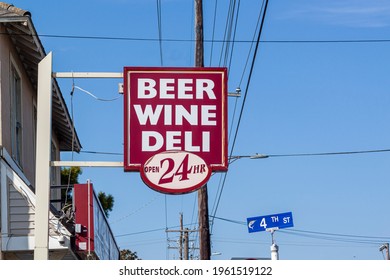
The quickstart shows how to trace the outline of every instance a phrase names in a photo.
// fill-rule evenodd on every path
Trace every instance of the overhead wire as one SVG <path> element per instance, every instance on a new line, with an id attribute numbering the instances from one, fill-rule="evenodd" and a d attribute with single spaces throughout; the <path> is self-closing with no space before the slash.
<path id="1" fill-rule="evenodd" d="M 154 42 L 158 42 L 161 40 L 158 38 L 148 38 L 126 37 L 99 36 L 77 35 L 44 34 L 35 35 L 33 34 L 27 35 L 23 33 L 14 33 L 11 35 L 6 32 L 0 32 L 0 35 L 17 36 L 31 36 L 51 38 L 68 39 L 91 40 L 108 40 L 127 41 Z M 300 40 L 298 39 L 286 40 L 280 39 L 282 40 L 260 40 L 260 44 L 264 43 L 269 44 L 322 44 L 345 43 L 390 43 L 390 39 L 356 39 L 334 40 L 303 40 L 305 39 Z M 164 38 L 161 39 L 162 42 L 195 42 L 195 39 Z M 207 38 L 203 40 L 206 43 L 223 43 L 232 42 L 232 40 L 218 39 L 207 39 Z M 242 39 L 238 40 L 234 40 L 235 43 L 256 43 L 256 40 L 249 40 Z"/>
<path id="2" fill-rule="evenodd" d="M 376 150 L 370 150 L 350 151 L 334 152 L 314 153 L 307 153 L 279 154 L 271 154 L 265 156 L 267 157 L 297 157 L 316 156 L 325 156 L 344 155 L 362 154 L 373 153 L 377 153 L 390 152 L 390 149 L 378 149 Z"/>
<path id="3" fill-rule="evenodd" d="M 226 66 L 227 64 L 228 57 L 229 53 L 230 45 L 232 43 L 231 36 L 233 27 L 234 17 L 235 12 L 236 0 L 230 0 L 227 18 L 226 21 L 224 37 L 224 41 L 222 47 L 219 63 L 220 66 Z M 223 64 L 222 62 L 222 58 L 224 57 Z"/>
<path id="4" fill-rule="evenodd" d="M 221 67 L 223 54 L 225 53 L 225 59 L 226 57 L 228 52 L 228 37 L 230 41 L 230 35 L 229 35 L 231 28 L 231 24 L 233 21 L 232 16 L 233 18 L 233 13 L 230 11 L 234 10 L 234 6 L 232 9 L 232 0 L 230 0 L 227 13 L 224 32 L 224 39 L 222 43 L 219 61 L 218 65 Z M 210 233 L 212 233 L 213 225 L 213 220 L 209 220 L 210 229 Z M 219 184 L 217 190 L 217 194 L 220 192 L 221 184 Z M 213 212 L 216 204 L 215 200 L 211 211 L 212 212 Z M 214 20 L 215 22 L 216 12 L 216 5 L 215 8 Z M 223 65 L 226 66 L 226 58 Z M 214 29 L 213 31 L 213 40 L 214 38 Z M 212 62 L 210 57 L 210 64 Z M 236 100 L 236 105 L 237 103 L 237 98 Z"/>
<path id="5" fill-rule="evenodd" d="M 120 97 L 121 99 L 121 95 L 115 98 L 110 99 L 106 99 L 100 98 L 88 91 L 78 86 L 73 85 L 74 89 L 77 89 L 87 94 L 95 99 L 99 101 L 108 102 L 115 101 L 119 99 Z"/>
<path id="6" fill-rule="evenodd" d="M 159 195 L 155 195 L 153 198 L 139 207 L 131 212 L 113 221 L 110 221 L 110 224 L 114 224 L 118 222 L 122 221 L 128 218 L 142 210 L 149 206 L 158 198 L 159 198 Z"/>
<path id="7" fill-rule="evenodd" d="M 390 236 L 378 236 L 358 235 L 348 234 L 334 233 L 314 231 L 303 230 L 289 229 L 281 229 L 277 231 L 279 233 L 293 235 L 310 238 L 317 239 L 342 242 L 353 243 L 368 244 L 377 245 L 381 244 L 387 240 L 390 240 Z M 226 218 L 218 217 L 214 216 L 213 218 L 227 222 L 243 226 L 247 226 L 247 223 L 243 221 L 239 221 Z"/>
<path id="8" fill-rule="evenodd" d="M 257 155 L 261 156 L 258 158 L 269 158 L 276 157 L 274 158 L 283 157 L 314 157 L 321 156 L 319 157 L 328 156 L 351 155 L 366 154 L 381 153 L 385 153 L 390 152 L 390 149 L 375 149 L 371 150 L 367 150 L 349 151 L 331 152 L 313 153 L 302 153 L 280 154 L 263 154 L 245 155 L 229 156 L 230 164 L 234 162 L 234 161 L 238 159 L 247 158 L 256 159 Z M 213 217 L 215 217 L 215 210 L 213 207 Z M 226 176 L 225 176 L 223 180 L 222 185 L 224 185 Z M 219 184 L 220 186 L 221 184 L 221 180 Z"/>
<path id="9" fill-rule="evenodd" d="M 117 237 L 122 237 L 135 235 L 149 233 L 153 232 L 166 230 L 165 226 L 164 228 L 159 228 L 147 230 L 135 232 L 122 234 L 116 235 L 114 236 Z M 176 226 L 172 227 L 168 227 L 169 230 L 174 229 L 180 228 L 180 226 Z M 182 226 L 190 226 L 194 224 L 192 224 L 185 224 Z"/>
<path id="10" fill-rule="evenodd" d="M 215 29 L 216 25 L 217 12 L 218 0 L 215 0 L 214 12 L 213 19 L 212 36 L 210 52 L 210 57 L 209 66 L 213 65 L 212 64 L 212 60 L 214 47 Z"/>
<path id="11" fill-rule="evenodd" d="M 336 233 L 313 231 L 304 230 L 288 229 L 279 229 L 278 233 L 297 236 L 307 238 L 345 243 L 364 244 L 377 246 L 389 240 L 390 240 L 390 236 L 374 236 L 364 235 L 348 234 Z M 116 235 L 114 236 L 117 238 L 136 235 L 149 233 L 166 230 L 165 228 L 157 228 L 153 229 L 135 232 Z M 229 219 L 215 216 L 213 218 L 227 222 L 237 224 L 242 226 L 246 226 L 246 222 Z M 323 246 L 323 244 L 309 244 L 312 246 Z M 168 228 L 171 229 L 180 228 L 180 226 L 177 226 Z M 194 224 L 186 224 L 183 226 L 190 226 Z M 307 242 L 303 245 L 307 246 Z"/>
<path id="12" fill-rule="evenodd" d="M 348 155 L 362 154 L 375 153 L 381 153 L 390 152 L 390 149 L 375 149 L 374 150 L 370 150 L 348 151 L 331 152 L 313 153 L 302 153 L 280 154 L 259 154 L 257 153 L 253 155 L 234 155 L 236 156 L 231 155 L 229 158 L 230 163 L 238 159 L 246 158 L 255 159 L 259 159 L 277 157 L 302 157 L 323 156 L 327 156 Z"/>
<path id="13" fill-rule="evenodd" d="M 82 153 L 96 154 L 107 155 L 114 155 L 123 156 L 123 152 L 120 153 L 116 152 L 111 152 L 95 151 L 83 150 L 79 152 Z"/>
<path id="14" fill-rule="evenodd" d="M 153 239 L 149 240 L 139 241 L 134 241 L 127 243 L 121 244 L 121 247 L 127 246 L 125 247 L 142 246 L 148 246 L 156 244 L 160 244 L 165 243 L 165 240 L 163 239 Z"/>
<path id="15" fill-rule="evenodd" d="M 162 36 L 162 11 L 161 0 L 156 0 L 157 10 L 157 20 L 158 30 L 159 44 L 160 62 L 160 66 L 164 66 L 163 56 L 163 52 L 162 41 L 163 43 Z M 167 195 L 165 195 L 164 198 L 164 206 L 165 224 L 166 242 L 168 243 L 169 238 L 167 228 L 168 230 L 168 212 L 167 199 Z M 166 259 L 169 259 L 169 250 L 167 245 L 166 248 Z"/>
<path id="16" fill-rule="evenodd" d="M 249 89 L 255 63 L 260 41 L 261 36 L 264 24 L 267 8 L 268 4 L 268 0 L 265 0 L 264 8 L 263 10 L 261 22 L 258 33 L 257 38 L 250 69 L 244 96 L 240 112 L 239 117 L 235 131 L 233 142 L 231 147 L 230 156 L 233 153 L 240 126 L 241 121 L 247 98 L 248 94 L 248 89 Z M 216 216 L 216 215 L 222 195 L 224 188 L 227 176 L 227 171 L 224 176 L 223 183 L 217 198 L 213 214 L 212 216 Z M 213 218 L 211 222 L 211 227 L 210 231 L 212 232 L 213 228 Z"/>
<path id="17" fill-rule="evenodd" d="M 230 143 L 231 135 L 233 131 L 233 127 L 235 119 L 238 101 L 238 98 L 235 98 L 234 108 L 233 109 L 232 118 L 229 130 L 228 143 Z M 217 197 L 221 190 L 222 184 L 226 177 L 226 172 L 225 174 L 221 174 L 221 175 L 217 190 Z M 253 37 L 255 38 L 262 13 L 263 8 L 263 4 L 260 9 L 257 24 L 255 29 Z M 239 11 L 239 7 L 237 7 L 237 12 L 234 31 L 234 39 L 235 37 L 236 31 L 238 23 Z M 214 212 L 216 206 L 217 200 L 216 198 L 213 203 L 212 212 Z M 248 57 L 247 62 L 249 58 L 253 44 L 252 42 L 248 55 Z M 231 59 L 233 55 L 233 48 L 232 49 L 230 57 Z M 213 227 L 213 221 L 211 221 L 211 230 Z M 246 68 L 246 64 L 244 69 L 242 73 L 245 73 Z M 241 86 L 241 80 L 239 85 L 238 90 Z M 229 68 L 230 70 L 230 66 L 231 60 L 230 58 Z M 238 4 L 238 6 L 241 6 L 240 5 L 240 0 Z M 264 5 L 264 0 L 263 3 Z"/>
<path id="18" fill-rule="evenodd" d="M 268 0 L 265 0 L 264 10 L 259 30 L 256 45 L 254 51 L 251 65 L 248 78 L 242 105 L 241 108 L 238 121 L 237 126 L 235 130 L 235 134 L 233 139 L 233 143 L 232 143 L 230 155 L 233 153 L 239 130 L 247 98 L 250 85 L 256 59 L 259 47 L 259 44 L 264 24 L 266 13 L 267 12 Z"/>
<path id="19" fill-rule="evenodd" d="M 230 69 L 232 61 L 234 50 L 236 34 L 237 30 L 239 15 L 241 0 L 238 0 L 235 19 L 233 34 L 232 41 L 232 47 L 231 47 L 229 63 L 226 64 L 228 69 Z"/>
<path id="20" fill-rule="evenodd" d="M 158 34 L 159 47 L 160 57 L 160 63 L 162 67 L 164 65 L 163 60 L 163 56 L 162 39 L 162 13 L 161 4 L 161 0 L 156 0 L 157 8 L 157 16 Z"/>
<path id="21" fill-rule="evenodd" d="M 301 153 L 279 154 L 265 154 L 243 155 L 231 155 L 230 158 L 231 159 L 252 158 L 256 158 L 256 155 L 260 155 L 264 158 L 275 157 L 295 157 L 326 156 L 349 155 L 361 154 L 380 153 L 385 153 L 390 152 L 390 149 L 374 149 L 370 150 L 365 150 L 345 151 L 331 152 L 309 153 Z M 114 155 L 123 156 L 123 152 L 117 152 L 97 151 L 83 150 L 79 152 L 82 153 L 98 154 L 107 155 Z"/>
<path id="22" fill-rule="evenodd" d="M 348 243 L 363 244 L 379 245 L 383 243 L 383 241 L 381 240 L 370 240 L 363 238 L 351 238 L 345 237 L 342 235 L 337 234 L 333 234 L 333 236 L 330 236 L 326 234 L 320 234 L 322 233 L 316 234 L 310 234 L 291 231 L 281 230 L 279 230 L 278 233 L 286 234 L 309 238 L 322 240 L 333 241 Z"/>
<path id="23" fill-rule="evenodd" d="M 355 238 L 364 239 L 369 239 L 386 240 L 390 240 L 390 236 L 377 236 L 357 235 L 348 234 L 332 233 L 325 232 L 311 231 L 303 230 L 289 229 L 285 229 L 286 232 L 292 232 L 309 234 L 320 235 L 334 236 L 341 237 Z"/>
<path id="24" fill-rule="evenodd" d="M 231 135 L 233 132 L 233 127 L 236 115 L 237 106 L 238 102 L 238 98 L 236 98 L 235 101 L 232 116 L 231 124 L 229 130 L 229 135 L 228 140 L 230 144 Z M 241 77 L 238 87 L 240 90 L 242 82 L 250 57 L 254 43 L 252 43 L 249 49 L 246 61 Z M 256 25 L 256 27 L 253 34 L 253 42 L 256 37 L 257 31 L 259 27 L 261 21 L 263 8 L 264 8 L 264 1 L 263 1 L 260 9 Z M 223 174 L 221 174 L 221 177 L 218 185 L 217 192 L 216 191 L 218 198 L 218 195 L 221 191 L 222 186 L 224 186 L 226 179 L 227 173 Z M 215 201 L 212 208 L 212 212 L 214 212 L 218 199 L 217 197 Z M 211 221 L 211 230 L 213 227 L 213 221 Z M 239 13 L 239 8 L 237 14 L 237 20 Z M 235 29 L 237 26 L 237 22 L 239 21 L 236 21 L 236 25 Z"/>
<path id="25" fill-rule="evenodd" d="M 261 11 L 263 11 L 264 7 L 264 2 L 263 0 L 260 10 L 256 25 L 255 32 L 253 33 L 252 42 L 249 49 L 245 64 L 238 86 L 241 87 L 242 82 L 249 62 L 250 56 L 252 52 L 252 48 L 253 48 L 257 32 L 258 27 L 259 28 L 261 21 L 262 17 L 260 16 L 262 15 Z"/>
<path id="26" fill-rule="evenodd" d="M 195 44 L 190 44 L 189 43 L 190 47 L 189 65 L 191 65 L 195 63 L 194 61 L 195 57 L 194 55 L 195 49 Z M 195 19 L 195 5 L 192 5 L 191 18 L 191 23 L 195 23 L 194 17 Z M 190 31 L 191 37 L 189 38 L 193 38 L 193 42 L 195 42 L 194 37 L 195 39 L 195 30 L 192 25 L 193 24 L 190 24 Z"/>
<path id="27" fill-rule="evenodd" d="M 148 233 L 160 231 L 166 230 L 165 226 L 164 228 L 159 228 L 155 229 L 147 230 L 136 232 L 123 234 L 115 235 L 116 238 L 122 237 L 135 235 Z"/>
<path id="28" fill-rule="evenodd" d="M 367 247 L 374 248 L 378 246 L 378 244 L 376 243 L 360 243 L 346 242 L 342 242 L 334 241 L 338 243 L 325 242 L 327 243 L 323 242 L 310 243 L 306 241 L 302 242 L 287 242 L 283 241 L 285 242 L 278 242 L 278 245 L 288 246 L 309 247 L 325 247 L 348 248 Z M 269 245 L 269 242 L 255 241 L 250 241 L 243 239 L 227 239 L 216 237 L 213 240 L 218 243 L 242 244 L 252 244 Z"/>

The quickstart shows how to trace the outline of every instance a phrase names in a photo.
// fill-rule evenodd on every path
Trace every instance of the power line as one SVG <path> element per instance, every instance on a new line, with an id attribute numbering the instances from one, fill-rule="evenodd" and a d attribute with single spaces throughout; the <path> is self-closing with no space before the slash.
<path id="1" fill-rule="evenodd" d="M 159 43 L 160 59 L 160 63 L 162 67 L 163 65 L 163 59 L 162 42 L 162 15 L 161 4 L 161 0 L 156 0 L 157 7 L 158 29 L 158 33 L 159 39 L 158 37 Z"/>
<path id="2" fill-rule="evenodd" d="M 237 224 L 242 225 L 246 225 L 246 222 L 233 220 L 225 218 L 218 217 L 214 216 L 211 217 L 213 218 L 224 221 Z"/>
<path id="3" fill-rule="evenodd" d="M 373 244 L 377 245 L 381 244 L 384 240 L 368 240 L 365 238 L 361 238 L 363 239 L 356 237 L 357 238 L 352 238 L 344 237 L 343 235 L 333 234 L 333 236 L 330 236 L 325 233 L 321 234 L 322 233 L 316 234 L 309 234 L 297 232 L 281 230 L 278 232 L 282 233 L 292 235 L 316 239 L 333 241 L 349 243 L 368 244 Z"/>
<path id="4" fill-rule="evenodd" d="M 51 34 L 27 35 L 23 33 L 14 33 L 10 34 L 6 32 L 0 32 L 0 35 L 19 36 L 31 36 L 51 38 L 68 39 L 93 40 L 110 40 L 125 41 L 158 42 L 161 40 L 163 42 L 195 42 L 195 39 L 164 38 L 150 38 L 128 37 L 97 36 L 79 35 L 69 35 Z M 390 43 L 390 39 L 357 39 L 335 40 L 300 40 L 260 40 L 259 43 L 263 44 L 322 44 L 345 43 Z M 256 40 L 234 39 L 204 39 L 204 43 L 256 43 Z"/>
<path id="5" fill-rule="evenodd" d="M 159 196 L 157 195 L 152 198 L 152 199 L 145 203 L 141 206 L 124 216 L 122 216 L 122 217 L 110 222 L 110 224 L 113 224 L 124 220 L 137 213 L 147 207 L 151 205 Z"/>
<path id="6" fill-rule="evenodd" d="M 233 126 L 235 119 L 237 106 L 238 102 L 238 98 L 236 98 L 235 101 L 232 117 L 231 123 L 229 131 L 228 141 L 230 142 L 231 136 L 233 132 Z M 234 34 L 233 36 L 235 37 L 238 21 L 240 3 L 241 1 L 239 0 L 238 5 L 236 18 L 235 23 Z M 252 43 L 250 48 L 248 54 L 245 66 L 243 70 L 243 74 L 241 75 L 244 75 L 250 56 L 253 45 L 253 43 Z M 259 12 L 259 17 L 254 33 L 253 38 L 255 38 L 257 31 L 258 26 L 261 16 L 263 8 L 263 6 L 262 6 Z M 217 194 L 219 194 L 222 186 L 221 184 L 223 175 L 224 178 L 224 182 L 226 178 L 226 173 L 222 175 L 221 175 L 221 179 L 218 185 Z M 230 61 L 228 69 L 230 69 L 230 65 L 233 54 L 234 44 L 233 45 L 230 56 Z M 213 205 L 212 212 L 214 211 L 216 206 L 218 202 L 218 199 L 216 199 Z M 238 90 L 241 85 L 242 77 L 238 88 Z M 231 8 L 231 2 L 229 6 L 229 12 Z M 232 17 L 231 22 L 233 22 L 233 14 Z M 214 14 L 214 22 L 215 20 L 216 14 L 215 16 Z M 223 50 L 221 52 L 221 57 L 222 59 L 222 54 Z M 226 29 L 225 31 L 225 38 L 226 36 Z M 214 32 L 213 34 L 213 39 L 214 37 Z M 212 227 L 212 222 L 211 224 L 211 229 Z M 210 62 L 211 64 L 211 60 L 210 58 Z M 264 0 L 263 3 L 264 5 Z"/>
<path id="7" fill-rule="evenodd" d="M 230 156 L 230 160 L 231 159 L 252 158 L 253 159 L 257 158 L 257 156 L 262 158 L 279 157 L 298 157 L 323 156 L 346 155 L 363 154 L 372 153 L 383 153 L 390 152 L 390 149 L 374 149 L 373 150 L 369 150 L 347 151 L 334 152 L 312 153 L 302 153 L 280 154 L 262 154 L 246 155 L 242 155 Z M 97 151 L 83 150 L 79 152 L 82 153 L 96 154 L 107 155 L 114 155 L 123 156 L 123 152 L 117 152 Z"/>
<path id="8" fill-rule="evenodd" d="M 333 241 L 344 242 L 367 244 L 380 244 L 387 240 L 390 240 L 390 236 L 378 236 L 356 235 L 347 234 L 333 233 L 324 232 L 301 230 L 289 229 L 282 229 L 277 232 L 304 237 Z M 213 218 L 227 222 L 241 225 L 246 226 L 247 224 L 246 222 L 240 221 L 224 218 L 214 216 Z"/>
<path id="9" fill-rule="evenodd" d="M 259 15 L 257 21 L 255 31 L 253 35 L 252 41 L 254 42 L 250 45 L 250 46 L 247 57 L 243 71 L 240 79 L 239 86 L 240 88 L 247 68 L 252 50 L 255 40 L 256 36 L 256 32 L 259 27 L 261 20 L 262 17 L 260 16 L 262 15 L 261 11 L 263 10 L 264 6 L 264 2 L 263 0 Z"/>
<path id="10" fill-rule="evenodd" d="M 241 122 L 242 117 L 245 106 L 249 88 L 253 72 L 256 59 L 258 51 L 259 45 L 260 40 L 263 28 L 268 4 L 268 0 L 265 0 L 264 10 L 259 30 L 255 48 L 254 51 L 251 65 L 248 78 L 243 101 L 237 125 L 235 134 L 234 136 L 230 154 L 231 155 L 234 150 L 235 144 L 238 134 L 239 129 Z"/>
<path id="11" fill-rule="evenodd" d="M 111 152 L 95 151 L 94 151 L 83 150 L 79 152 L 82 153 L 95 154 L 106 155 L 114 155 L 123 156 L 123 153 Z"/>
<path id="12" fill-rule="evenodd" d="M 390 39 L 353 39 L 349 40 L 264 40 L 259 42 L 261 43 L 265 43 L 282 44 L 286 43 L 287 44 L 314 44 L 318 43 L 321 44 L 326 43 L 324 44 L 333 43 L 389 43 Z M 239 43 L 241 42 L 243 43 L 246 41 L 235 41 Z"/>
<path id="13" fill-rule="evenodd" d="M 236 0 L 230 0 L 230 2 L 226 22 L 224 36 L 224 41 L 222 47 L 219 63 L 219 65 L 227 65 L 227 58 L 229 53 L 230 43 L 232 43 L 231 36 L 232 30 L 232 26 L 234 17 L 236 2 Z M 224 60 L 223 64 L 222 61 L 223 53 L 225 53 Z M 222 50 L 225 49 L 225 51 Z"/>
<path id="14" fill-rule="evenodd" d="M 115 236 L 116 238 L 121 237 L 135 235 L 141 234 L 154 232 L 159 231 L 164 231 L 167 229 L 165 228 L 159 228 L 157 229 L 147 230 L 143 231 L 130 233 L 117 235 Z"/>
<path id="15" fill-rule="evenodd" d="M 163 228 L 159 228 L 148 230 L 141 231 L 137 232 L 121 234 L 119 235 L 115 235 L 116 239 L 118 237 L 122 237 L 135 235 L 154 232 L 160 231 L 164 231 L 168 229 L 171 229 L 180 228 L 180 226 L 174 226 L 176 227 Z M 190 226 L 194 224 L 192 224 L 185 224 L 182 226 Z"/>
<path id="16" fill-rule="evenodd" d="M 310 234 L 321 235 L 333 236 L 342 237 L 347 237 L 356 238 L 369 239 L 388 240 L 390 240 L 390 236 L 384 236 L 386 237 L 380 236 L 382 237 L 374 236 L 369 236 L 357 235 L 345 234 L 333 233 L 329 233 L 313 231 L 309 231 L 292 229 L 287 230 L 286 228 L 286 231 L 290 231 L 293 232 Z"/>
<path id="17" fill-rule="evenodd" d="M 281 157 L 301 157 L 322 156 L 326 156 L 347 155 L 361 154 L 374 153 L 381 153 L 390 152 L 390 149 L 377 149 L 375 150 L 371 150 L 349 151 L 333 152 L 313 153 L 303 153 L 281 154 L 258 154 L 252 155 L 234 156 L 230 156 L 230 159 L 251 158 L 252 159 L 262 158 Z"/>
<path id="18" fill-rule="evenodd" d="M 74 89 L 77 89 L 87 94 L 97 100 L 97 101 L 110 102 L 118 100 L 118 99 L 122 97 L 120 96 L 119 96 L 115 98 L 110 99 L 106 99 L 100 98 L 88 91 L 78 86 L 73 85 L 73 87 L 72 91 L 74 91 Z"/>
<path id="19" fill-rule="evenodd" d="M 216 198 L 214 202 L 213 208 L 212 211 L 214 217 L 217 211 L 222 194 L 225 184 L 227 176 L 227 172 L 222 175 L 218 188 Z M 262 1 L 262 4 L 260 9 L 258 18 L 254 34 L 253 35 L 253 39 L 257 38 L 256 37 L 256 34 L 261 32 L 260 29 L 257 33 L 257 31 L 260 25 L 264 9 L 264 1 Z M 245 71 L 248 64 L 251 52 L 253 45 L 253 43 L 252 43 L 248 53 L 248 55 L 241 79 L 240 84 L 241 86 L 242 79 Z M 248 91 L 246 90 L 245 92 L 244 101 L 243 101 L 239 120 L 236 129 L 236 134 L 234 139 L 236 138 L 240 121 L 242 113 L 243 108 L 245 104 L 246 96 Z M 234 109 L 233 118 L 229 135 L 229 142 L 230 144 L 231 135 L 233 131 L 233 128 L 232 130 L 234 119 L 236 114 L 237 98 L 235 104 Z M 212 218 L 211 223 L 211 231 L 212 233 L 213 226 L 214 218 Z M 254 60 L 254 54 L 253 57 L 252 64 L 253 66 Z M 248 78 L 248 82 L 247 87 L 249 84 L 249 79 L 251 78 Z M 260 38 L 260 36 L 259 35 L 258 38 L 258 42 Z M 232 154 L 233 149 L 233 147 L 231 152 Z M 258 46 L 258 44 L 255 45 Z M 234 148 L 234 143 L 233 146 Z"/>
<path id="20" fill-rule="evenodd" d="M 235 44 L 234 41 L 236 37 L 236 35 L 238 23 L 239 16 L 240 12 L 240 8 L 241 0 L 238 0 L 236 16 L 234 25 L 233 40 L 231 50 L 229 62 L 228 67 L 229 70 L 231 68 L 232 58 L 233 58 L 234 48 Z"/>
<path id="21" fill-rule="evenodd" d="M 268 0 L 265 0 L 264 9 L 264 10 L 260 26 L 254 51 L 251 65 L 248 78 L 245 92 L 243 101 L 240 112 L 232 145 L 230 154 L 231 156 L 234 149 L 235 145 L 238 134 L 241 121 L 243 115 L 243 111 L 245 107 L 246 101 L 251 80 L 253 72 L 260 41 L 261 36 L 263 28 L 268 4 Z M 227 171 L 224 176 L 223 184 L 221 188 L 221 190 L 216 201 L 215 208 L 213 215 L 214 216 L 216 215 L 219 205 L 220 200 L 224 189 L 225 183 L 227 176 Z M 214 227 L 211 227 L 211 233 L 213 228 Z M 211 224 L 212 226 L 213 224 L 213 220 Z"/>
<path id="22" fill-rule="evenodd" d="M 390 152 L 390 149 L 381 149 L 379 150 L 374 150 L 354 151 L 334 152 L 316 153 L 312 153 L 284 154 L 271 154 L 267 156 L 269 157 L 293 157 L 312 156 L 324 156 L 343 155 L 360 154 L 373 153 L 377 153 Z"/>
<path id="23" fill-rule="evenodd" d="M 210 67 L 212 63 L 213 52 L 214 46 L 215 28 L 216 24 L 217 12 L 218 0 L 215 1 L 214 13 L 213 20 L 212 37 L 212 42 L 210 50 Z"/>
<path id="24" fill-rule="evenodd" d="M 359 245 L 355 244 L 351 245 L 344 245 L 333 243 L 319 243 L 299 242 L 278 242 L 279 245 L 288 246 L 309 247 L 332 247 L 343 248 L 370 247 L 377 247 L 378 243 L 367 243 L 369 244 L 364 243 Z M 250 241 L 245 239 L 233 239 L 217 238 L 213 238 L 213 242 L 217 243 L 244 244 L 252 244 L 269 245 L 269 242 L 254 241 Z"/>

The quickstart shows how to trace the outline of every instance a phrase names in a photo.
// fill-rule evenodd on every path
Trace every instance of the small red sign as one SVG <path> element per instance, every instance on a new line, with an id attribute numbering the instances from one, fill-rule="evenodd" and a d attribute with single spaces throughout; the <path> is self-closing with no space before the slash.
<path id="1" fill-rule="evenodd" d="M 179 194 L 192 192 L 198 189 L 207 183 L 211 175 L 211 171 L 203 159 L 196 155 L 188 152 L 172 151 L 166 151 L 152 156 L 144 165 L 140 172 L 143 180 L 148 186 L 157 191 L 168 194 Z"/>
<path id="2" fill-rule="evenodd" d="M 168 151 L 181 151 L 191 153 L 201 158 L 212 171 L 227 171 L 228 166 L 227 151 L 227 68 L 160 68 L 138 67 L 124 67 L 124 74 L 124 167 L 125 171 L 140 171 L 149 159 L 158 154 Z"/>

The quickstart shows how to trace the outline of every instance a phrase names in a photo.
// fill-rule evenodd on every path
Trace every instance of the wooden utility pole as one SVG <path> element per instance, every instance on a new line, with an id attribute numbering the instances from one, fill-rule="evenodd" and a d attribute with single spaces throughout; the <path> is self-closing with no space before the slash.
<path id="1" fill-rule="evenodd" d="M 204 45 L 203 38 L 203 15 L 202 0 L 195 0 L 195 37 L 196 35 L 195 42 L 195 66 L 198 67 L 204 67 Z"/>
<path id="2" fill-rule="evenodd" d="M 179 256 L 180 260 L 183 260 L 183 215 L 184 214 L 180 213 L 180 230 L 179 247 Z"/>
<path id="3" fill-rule="evenodd" d="M 210 260 L 211 253 L 210 238 L 209 216 L 208 205 L 208 201 L 207 184 L 206 184 L 198 190 L 198 200 L 199 222 L 199 234 L 200 260 Z M 195 0 L 195 34 L 196 38 L 195 43 L 195 67 L 204 67 L 204 55 L 203 32 L 203 15 L 202 0 Z"/>
<path id="4" fill-rule="evenodd" d="M 187 227 L 184 231 L 183 244 L 184 242 L 184 260 L 189 260 L 189 232 Z"/>
<path id="5" fill-rule="evenodd" d="M 208 209 L 208 200 L 207 183 L 198 191 L 199 225 L 199 242 L 200 256 L 200 260 L 210 260 L 211 253 L 210 238 L 209 220 Z"/>
<path id="6" fill-rule="evenodd" d="M 166 230 L 167 234 L 169 232 L 176 232 L 180 233 L 180 236 L 178 242 L 177 240 L 175 241 L 179 243 L 179 246 L 177 247 L 168 246 L 169 249 L 178 249 L 179 251 L 179 259 L 182 260 L 189 260 L 189 234 L 193 232 L 197 232 L 197 230 L 191 230 L 187 228 L 183 229 L 183 215 L 184 214 L 180 213 L 180 229 L 178 230 Z"/>

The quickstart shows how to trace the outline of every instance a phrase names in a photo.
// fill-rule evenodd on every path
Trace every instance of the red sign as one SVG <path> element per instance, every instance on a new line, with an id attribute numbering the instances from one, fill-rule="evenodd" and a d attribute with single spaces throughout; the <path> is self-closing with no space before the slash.
<path id="1" fill-rule="evenodd" d="M 91 183 L 85 184 L 75 184 L 73 191 L 75 222 L 76 226 L 75 233 L 75 248 L 79 254 L 86 258 L 91 257 L 102 260 L 118 260 L 120 256 L 120 252 L 108 222 L 98 198 Z"/>
<path id="2" fill-rule="evenodd" d="M 138 67 L 124 67 L 124 136 L 125 140 L 124 147 L 124 171 L 140 171 L 149 159 L 158 154 L 167 151 L 179 151 L 188 152 L 201 158 L 212 171 L 226 171 L 228 166 L 227 151 L 227 68 L 160 68 Z"/>

